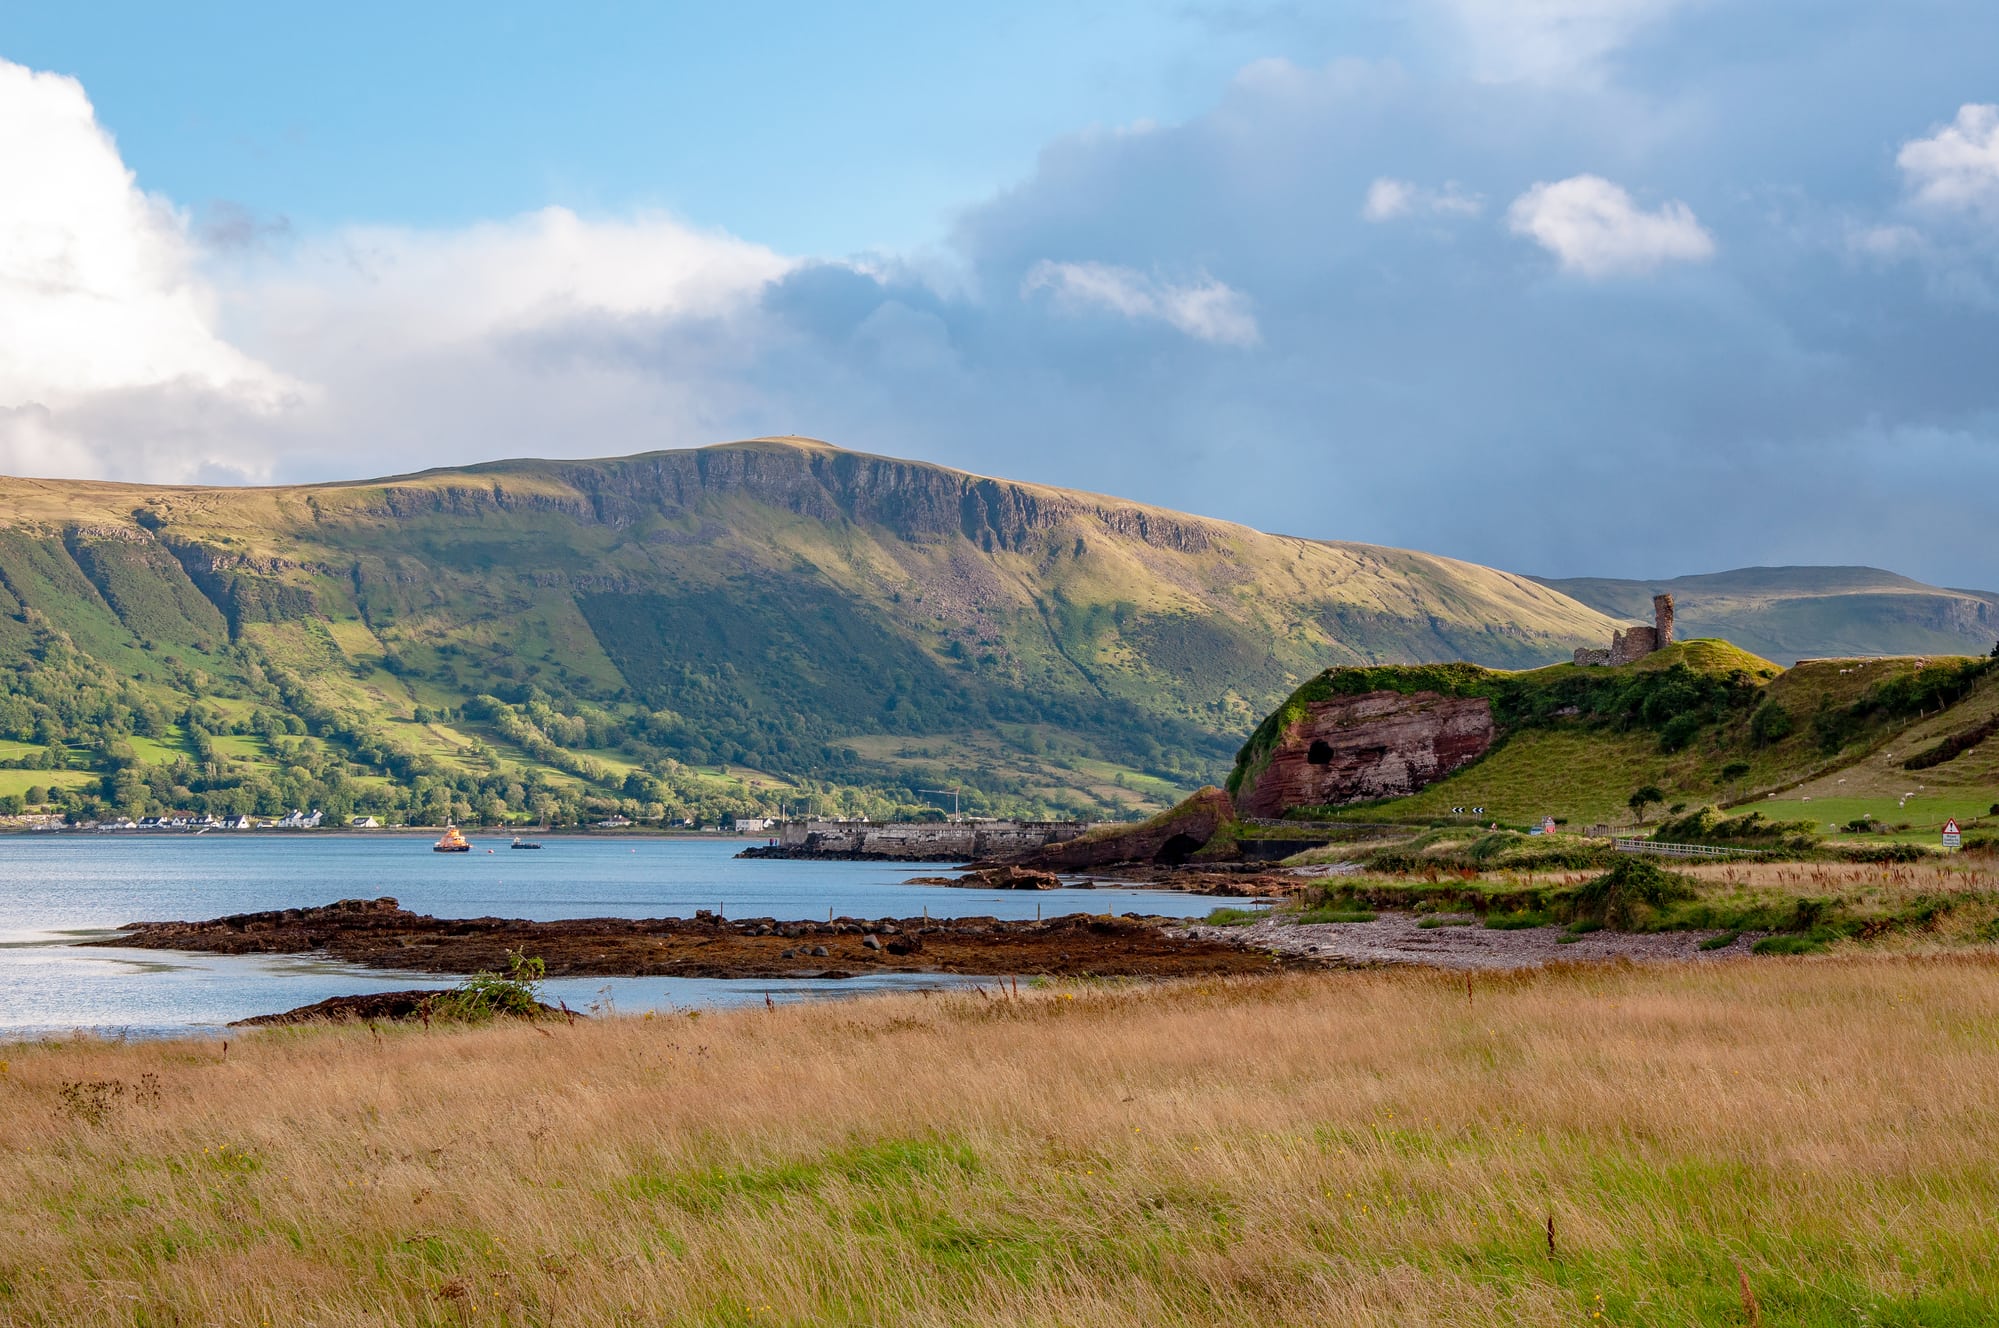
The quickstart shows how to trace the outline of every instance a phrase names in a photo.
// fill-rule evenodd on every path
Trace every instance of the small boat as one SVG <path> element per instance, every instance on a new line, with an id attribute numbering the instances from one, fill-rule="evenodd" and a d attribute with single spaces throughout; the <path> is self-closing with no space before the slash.
<path id="1" fill-rule="evenodd" d="M 524 840 L 517 836 L 512 841 L 510 848 L 518 850 L 540 850 L 543 846 L 538 842 Z"/>
<path id="2" fill-rule="evenodd" d="M 448 826 L 444 834 L 433 846 L 434 852 L 469 852 L 472 847 L 456 826 Z"/>

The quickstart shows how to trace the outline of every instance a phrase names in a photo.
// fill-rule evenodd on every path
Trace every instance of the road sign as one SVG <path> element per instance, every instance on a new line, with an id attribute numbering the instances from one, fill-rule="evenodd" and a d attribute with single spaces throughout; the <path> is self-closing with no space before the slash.
<path id="1" fill-rule="evenodd" d="M 1943 828 L 1942 839 L 1943 846 L 1947 849 L 1957 849 L 1961 847 L 1961 834 L 1958 822 L 1953 818 L 1947 820 Z"/>
<path id="2" fill-rule="evenodd" d="M 1475 816 L 1482 816 L 1486 810 L 1483 806 L 1474 806 L 1471 810 L 1471 814 Z"/>

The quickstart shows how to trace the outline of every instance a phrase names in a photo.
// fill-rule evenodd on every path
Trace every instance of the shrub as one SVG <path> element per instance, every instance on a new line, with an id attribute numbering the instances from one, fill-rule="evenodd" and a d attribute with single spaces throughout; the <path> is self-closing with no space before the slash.
<path id="1" fill-rule="evenodd" d="M 1238 926 L 1255 922 L 1266 915 L 1259 911 L 1224 906 L 1213 909 L 1204 921 L 1207 925 L 1220 926 Z"/>
<path id="2" fill-rule="evenodd" d="M 1360 909 L 1332 907 L 1321 907 L 1302 912 L 1289 920 L 1303 924 L 1363 923 L 1377 920 L 1377 913 Z"/>
<path id="3" fill-rule="evenodd" d="M 1971 750 L 1999 731 L 1999 714 L 1985 721 L 1950 735 L 1928 748 L 1913 755 L 1903 762 L 1904 768 L 1911 771 L 1927 769 L 1946 763 Z"/>
<path id="4" fill-rule="evenodd" d="M 1712 844 L 1717 842 L 1765 845 L 1794 844 L 1802 840 L 1807 847 L 1818 830 L 1814 821 L 1771 821 L 1754 809 L 1740 816 L 1728 817 L 1713 806 L 1705 806 L 1681 816 L 1663 821 L 1654 832 L 1654 838 L 1662 842 Z"/>
<path id="5" fill-rule="evenodd" d="M 1752 953 L 1759 955 L 1801 955 L 1817 953 L 1824 949 L 1824 942 L 1809 935 L 1791 934 L 1780 934 L 1765 937 L 1757 941 L 1752 947 Z"/>
<path id="6" fill-rule="evenodd" d="M 1699 944 L 1699 949 L 1703 951 L 1712 951 L 1722 949 L 1734 944 L 1740 937 L 1740 932 L 1736 930 L 1729 930 L 1708 938 Z"/>
<path id="7" fill-rule="evenodd" d="M 1515 912 L 1492 912 L 1487 914 L 1484 920 L 1485 928 L 1497 930 L 1516 930 L 1536 928 L 1550 925 L 1549 920 L 1544 914 L 1529 909 Z"/>
<path id="8" fill-rule="evenodd" d="M 1921 861 L 1931 856 L 1930 849 L 1920 845 L 1903 843 L 1835 846 L 1834 850 L 1842 861 L 1866 864 L 1891 864 Z"/>
<path id="9" fill-rule="evenodd" d="M 1702 726 L 1702 716 L 1695 714 L 1681 714 L 1668 721 L 1660 731 L 1659 748 L 1663 753 L 1673 753 L 1682 750 L 1692 742 Z"/>
<path id="10" fill-rule="evenodd" d="M 1766 747 L 1780 741 L 1794 730 L 1794 721 L 1789 712 L 1775 702 L 1766 700 L 1753 714 L 1750 726 L 1751 739 L 1760 747 Z"/>
<path id="11" fill-rule="evenodd" d="M 1639 926 L 1664 905 L 1694 898 L 1696 893 L 1689 879 L 1664 869 L 1643 857 L 1624 856 L 1605 874 L 1574 887 L 1568 896 L 1577 916 L 1623 929 Z"/>
<path id="12" fill-rule="evenodd" d="M 509 970 L 505 976 L 483 971 L 469 976 L 457 987 L 436 997 L 431 1006 L 431 1014 L 440 1019 L 464 1022 L 484 1022 L 497 1016 L 536 1017 L 545 1009 L 539 998 L 541 982 L 545 975 L 545 961 L 509 950 L 508 954 Z"/>

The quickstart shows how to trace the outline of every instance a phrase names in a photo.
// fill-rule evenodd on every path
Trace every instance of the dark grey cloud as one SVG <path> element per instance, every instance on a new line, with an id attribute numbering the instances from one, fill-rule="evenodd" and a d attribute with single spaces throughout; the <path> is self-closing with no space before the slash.
<path id="1" fill-rule="evenodd" d="M 1048 145 L 1033 175 L 963 214 L 953 235 L 967 290 L 949 298 L 897 278 L 808 268 L 772 291 L 764 311 L 799 339 L 746 372 L 756 403 L 742 421 L 815 419 L 837 441 L 1131 495 L 1302 534 L 1410 545 L 1550 574 L 1666 575 L 1754 562 L 1870 560 L 1941 581 L 1999 585 L 1999 547 L 1990 538 L 1999 474 L 1999 318 L 1980 290 L 1999 240 L 1985 220 L 1918 215 L 1910 207 L 1896 152 L 1999 90 L 1988 55 L 1999 46 L 1999 12 L 1969 5 L 1888 6 L 1836 3 L 1692 6 L 1617 55 L 1602 79 L 1497 83 L 1364 62 L 1303 70 L 1277 62 L 1246 70 L 1209 113 L 1181 126 L 1077 135 Z M 1713 241 L 1712 257 L 1589 279 L 1506 225 L 1506 206 L 1532 185 L 1585 173 L 1616 182 L 1641 212 L 1683 203 Z M 1150 283 L 1200 277 L 1224 284 L 1256 321 L 1255 346 L 1214 344 L 1155 319 L 1056 307 L 1025 289 L 1038 263 L 1096 264 Z M 1482 212 L 1362 218 L 1369 183 L 1384 176 L 1484 199 Z M 891 307 L 923 315 L 863 347 L 856 332 Z M 904 335 L 929 339 L 926 356 L 884 359 Z"/>

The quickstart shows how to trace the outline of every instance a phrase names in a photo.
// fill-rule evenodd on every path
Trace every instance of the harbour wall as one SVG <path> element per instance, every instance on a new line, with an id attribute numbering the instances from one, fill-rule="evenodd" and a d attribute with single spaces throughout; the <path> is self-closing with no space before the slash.
<path id="1" fill-rule="evenodd" d="M 880 823 L 867 821 L 799 820 L 785 823 L 772 837 L 774 843 L 745 850 L 740 857 L 811 858 L 952 862 L 1019 857 L 1082 836 L 1093 823 L 1077 821 L 978 820 L 949 822 Z"/>

